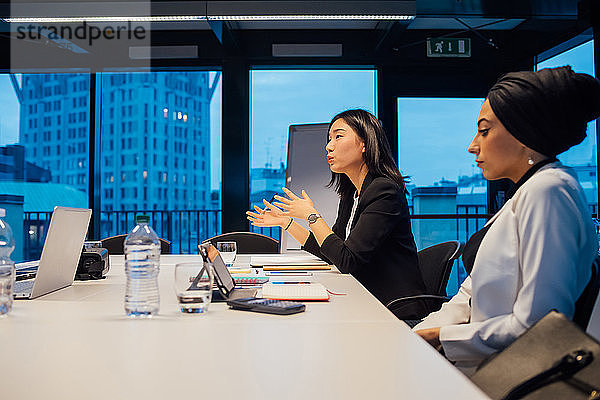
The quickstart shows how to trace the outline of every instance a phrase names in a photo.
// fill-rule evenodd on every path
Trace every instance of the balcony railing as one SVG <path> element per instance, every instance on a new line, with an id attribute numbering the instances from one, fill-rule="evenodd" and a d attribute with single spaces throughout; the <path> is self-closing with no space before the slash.
<path id="1" fill-rule="evenodd" d="M 194 254 L 198 252 L 197 245 L 204 240 L 220 233 L 221 225 L 221 210 L 137 210 L 133 211 L 101 211 L 100 226 L 100 235 L 98 239 L 128 233 L 135 225 L 135 216 L 139 214 L 150 215 L 150 224 L 156 232 L 159 237 L 170 240 L 173 253 Z M 40 257 L 52 212 L 24 212 L 24 229 L 23 256 L 25 260 L 37 259 Z"/>
<path id="2" fill-rule="evenodd" d="M 279 241 L 281 240 L 281 228 L 279 227 L 257 227 L 250 224 L 249 223 L 250 231 L 253 232 L 258 233 L 271 237 L 276 240 Z"/>
<path id="3" fill-rule="evenodd" d="M 148 214 L 151 219 L 150 224 L 161 238 L 169 240 L 172 244 L 172 253 L 193 254 L 197 253 L 197 244 L 204 240 L 220 233 L 222 210 L 137 210 L 135 211 L 101 211 L 100 238 L 128 233 L 135 224 L 135 215 L 140 214 Z M 419 248 L 426 247 L 424 239 L 441 241 L 452 240 L 458 240 L 464 243 L 473 233 L 482 228 L 485 223 L 492 215 L 486 213 L 486 207 L 479 204 L 463 204 L 457 205 L 455 214 L 412 214 L 412 206 L 410 210 L 416 240 Z M 52 212 L 24 212 L 23 260 L 29 260 L 36 259 L 40 257 Z M 262 228 L 249 225 L 249 230 L 269 236 L 277 240 L 281 239 L 281 227 L 270 227 Z M 425 223 L 431 225 L 424 230 L 415 230 L 416 225 Z M 462 281 L 465 276 L 458 263 L 458 280 Z M 590 213 L 597 215 L 597 204 L 590 204 Z M 421 232 L 436 232 L 439 237 L 435 238 Z M 448 224 L 452 224 L 452 229 Z M 439 235 L 442 229 L 443 233 Z"/>
<path id="4" fill-rule="evenodd" d="M 198 252 L 197 245 L 204 240 L 220 233 L 221 225 L 221 210 L 137 210 L 133 211 L 101 211 L 100 234 L 101 238 L 128 233 L 135 225 L 135 216 L 141 214 L 150 215 L 150 224 L 156 232 L 158 236 L 171 242 L 172 252 L 182 254 L 194 254 Z"/>

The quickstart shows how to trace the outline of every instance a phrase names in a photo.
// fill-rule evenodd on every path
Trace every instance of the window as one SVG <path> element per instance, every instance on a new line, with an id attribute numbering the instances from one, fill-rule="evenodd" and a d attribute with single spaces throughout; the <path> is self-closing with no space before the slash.
<path id="1" fill-rule="evenodd" d="M 466 150 L 475 134 L 477 117 L 484 99 L 476 98 L 398 98 L 399 167 L 402 174 L 410 179 L 407 185 L 409 205 L 413 217 L 411 224 L 418 250 L 449 240 L 458 240 L 465 242 L 471 235 L 485 224 L 486 219 L 452 217 L 435 219 L 422 219 L 418 217 L 427 214 L 486 214 L 486 202 L 487 184 L 480 170 L 475 164 L 475 157 Z M 448 294 L 455 294 L 466 275 L 463 269 L 458 263 L 449 279 Z"/>
<path id="2" fill-rule="evenodd" d="M 289 126 L 293 124 L 318 123 L 327 123 L 339 112 L 352 108 L 362 108 L 376 114 L 376 72 L 372 70 L 253 70 L 250 75 L 251 97 L 251 119 L 250 124 L 251 146 L 250 160 L 251 164 L 250 191 L 250 205 L 261 204 L 263 198 L 270 199 L 274 193 L 280 193 L 285 180 Z M 279 238 L 279 229 L 261 229 L 251 227 L 256 231 Z"/>
<path id="3" fill-rule="evenodd" d="M 55 74 L 18 74 L 16 88 L 12 83 L 8 74 L 0 74 L 0 105 L 4 112 L 0 124 L 0 194 L 8 196 L 9 202 L 0 206 L 7 209 L 7 219 L 14 232 L 16 247 L 12 255 L 13 260 L 20 261 L 39 259 L 51 213 L 55 205 L 78 207 L 88 207 L 87 184 L 87 169 L 75 179 L 69 165 L 74 165 L 76 160 L 82 156 L 87 159 L 87 145 L 80 149 L 72 135 L 61 138 L 60 130 L 66 128 L 69 133 L 77 126 L 82 126 L 87 140 L 88 122 L 87 111 L 83 111 L 84 117 L 83 124 L 76 122 L 69 113 L 68 118 L 60 119 L 61 113 L 55 118 L 47 113 L 60 110 L 61 100 L 56 99 L 55 95 L 59 95 L 70 104 L 76 97 L 71 89 L 75 80 L 81 80 L 89 85 L 89 74 L 57 73 Z M 21 92 L 22 100 L 18 100 L 17 92 Z M 38 119 L 43 129 L 38 129 Z"/>
<path id="4" fill-rule="evenodd" d="M 589 122 L 587 130 L 587 136 L 582 143 L 559 155 L 558 158 L 562 163 L 571 167 L 576 171 L 579 180 L 584 190 L 590 211 L 594 215 L 598 215 L 598 180 L 596 175 L 597 167 L 597 149 L 596 145 L 597 131 L 597 120 Z M 544 61 L 537 63 L 536 68 L 539 69 L 569 65 L 576 72 L 587 73 L 591 75 L 595 75 L 594 62 L 594 41 L 590 40 L 573 48 L 556 55 Z"/>
<path id="5" fill-rule="evenodd" d="M 105 159 L 116 160 L 111 164 L 104 163 L 102 170 L 104 176 L 122 175 L 122 182 L 102 181 L 101 200 L 101 233 L 103 237 L 125 233 L 133 226 L 135 213 L 146 209 L 148 200 L 159 200 L 157 207 L 150 213 L 151 223 L 158 235 L 172 241 L 173 252 L 197 252 L 196 245 L 203 240 L 220 232 L 220 166 L 221 160 L 220 137 L 220 116 L 221 112 L 220 73 L 207 71 L 103 73 L 98 83 L 102 85 L 101 107 L 111 112 L 102 113 L 101 138 Z M 201 155 L 187 150 L 193 149 L 177 141 L 170 145 L 175 137 L 191 138 L 195 129 L 203 133 L 194 140 L 200 145 L 209 148 L 210 152 Z M 192 188 L 191 180 L 177 180 L 177 176 L 184 175 L 206 178 L 210 184 Z M 121 123 L 121 132 L 116 132 L 117 146 L 112 146 L 111 126 Z M 207 167 L 202 170 L 189 168 L 188 159 L 201 162 Z M 208 194 L 204 199 L 187 197 L 194 189 Z M 151 123 L 155 126 L 161 122 L 164 128 L 152 134 L 148 129 Z M 194 100 L 207 105 L 200 111 L 192 107 Z M 149 146 L 147 135 L 152 135 L 153 147 Z M 116 90 L 122 95 L 112 96 Z M 165 120 L 165 114 L 173 117 Z M 118 209 L 129 213 L 117 213 Z M 201 88 L 202 97 L 197 96 Z M 192 231 L 191 226 L 200 227 Z M 159 160 L 164 161 L 164 169 Z"/>

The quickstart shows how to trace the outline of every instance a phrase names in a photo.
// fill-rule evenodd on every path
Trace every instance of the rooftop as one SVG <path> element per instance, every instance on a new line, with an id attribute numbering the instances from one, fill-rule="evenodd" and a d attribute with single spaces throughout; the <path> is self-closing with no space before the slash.
<path id="1" fill-rule="evenodd" d="M 30 182 L 6 181 L 0 181 L 0 193 L 14 195 L 19 195 L 24 197 L 24 212 L 37 211 L 43 212 L 46 211 L 53 211 L 54 207 L 58 205 L 68 207 L 88 207 L 88 201 L 87 194 L 65 184 Z"/>

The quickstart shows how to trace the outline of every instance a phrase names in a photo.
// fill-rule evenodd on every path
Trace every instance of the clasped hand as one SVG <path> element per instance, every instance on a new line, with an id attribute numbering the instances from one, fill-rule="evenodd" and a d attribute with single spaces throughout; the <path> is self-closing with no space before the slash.
<path id="1" fill-rule="evenodd" d="M 436 328 L 433 328 L 417 330 L 415 333 L 422 337 L 426 341 L 432 346 L 437 349 L 441 348 L 440 337 L 440 327 Z"/>

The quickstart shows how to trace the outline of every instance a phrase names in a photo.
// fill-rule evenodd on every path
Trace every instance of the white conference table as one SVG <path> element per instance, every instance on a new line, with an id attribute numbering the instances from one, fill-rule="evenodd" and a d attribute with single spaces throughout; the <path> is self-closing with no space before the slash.
<path id="1" fill-rule="evenodd" d="M 150 319 L 140 320 L 126 318 L 123 308 L 125 279 L 122 256 L 111 256 L 111 269 L 106 279 L 99 281 L 75 282 L 72 286 L 31 301 L 15 301 L 11 315 L 0 320 L 0 391 L 2 399 L 172 399 L 201 398 L 220 399 L 246 398 L 251 399 L 487 399 L 485 395 L 440 355 L 398 320 L 351 276 L 332 271 L 313 273 L 311 280 L 323 283 L 331 292 L 347 294 L 333 297 L 329 302 L 307 303 L 305 312 L 288 316 L 282 316 L 231 310 L 223 303 L 213 303 L 205 315 L 186 315 L 179 312 L 173 288 L 173 268 L 175 263 L 185 260 L 198 260 L 199 256 L 166 255 L 161 257 L 159 284 L 161 305 L 159 315 Z M 237 256 L 242 263 L 249 262 L 248 256 Z"/>

